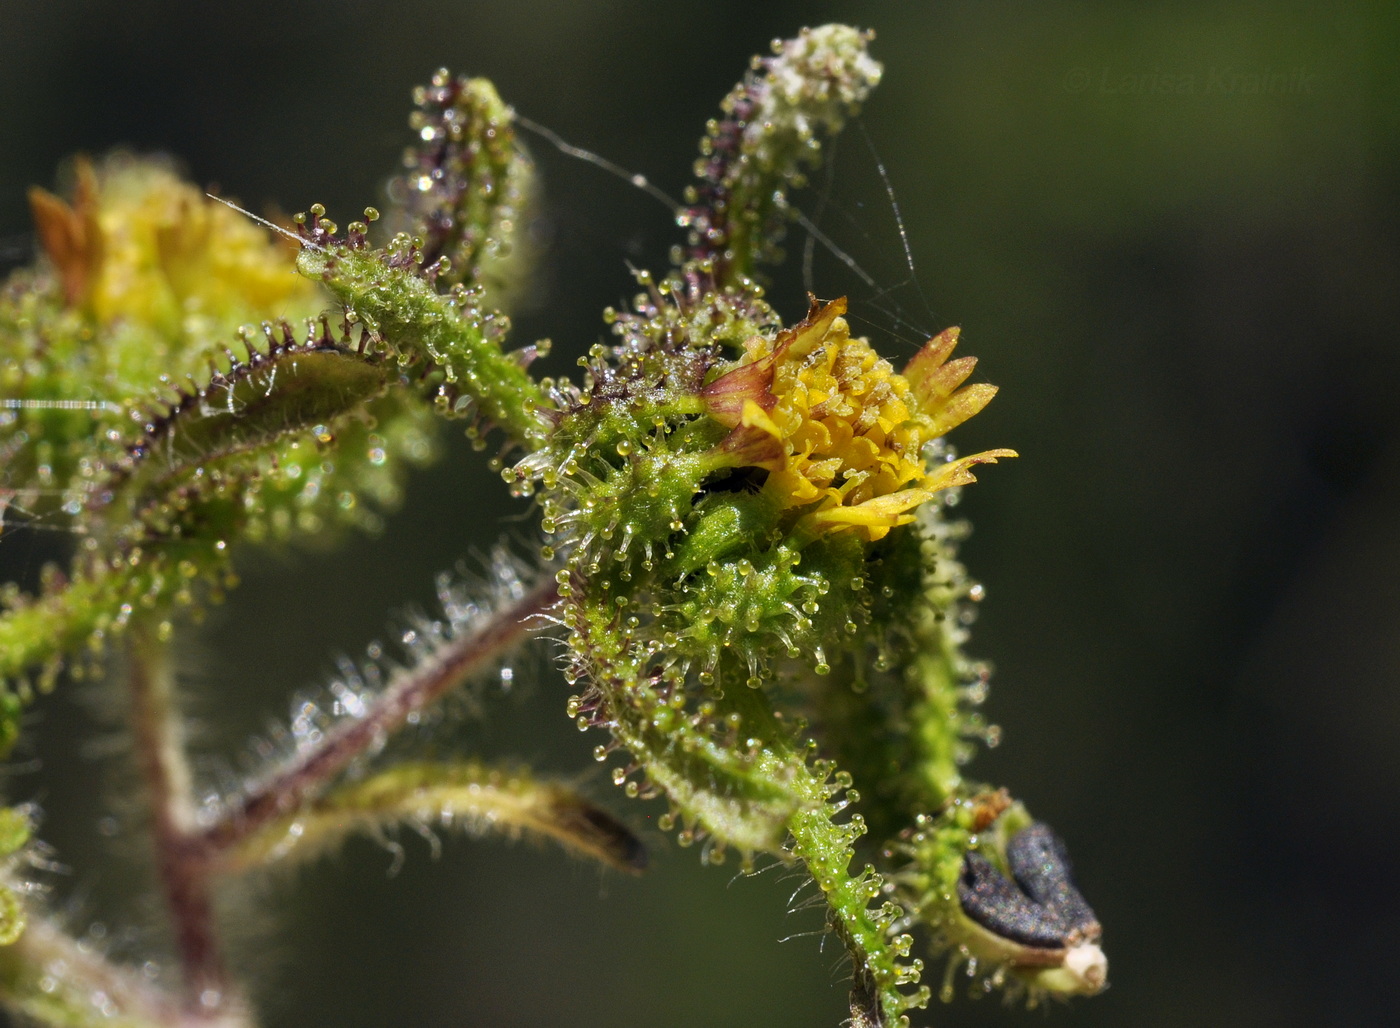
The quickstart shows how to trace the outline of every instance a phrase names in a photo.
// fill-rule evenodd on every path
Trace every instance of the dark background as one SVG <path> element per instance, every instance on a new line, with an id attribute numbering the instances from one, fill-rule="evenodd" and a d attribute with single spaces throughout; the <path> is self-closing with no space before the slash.
<path id="1" fill-rule="evenodd" d="M 342 223 L 375 201 L 405 142 L 409 89 L 441 65 L 490 76 L 522 113 L 679 193 L 714 105 L 768 39 L 832 19 L 874 27 L 886 77 L 861 120 L 896 189 L 923 292 L 909 286 L 899 236 L 859 125 L 841 141 L 821 223 L 900 304 L 901 321 L 863 301 L 872 292 L 832 260 L 818 258 L 813 285 L 826 297 L 848 292 L 876 344 L 898 361 L 919 335 L 954 323 L 1001 396 L 955 439 L 962 452 L 1007 444 L 1023 458 L 985 471 L 962 505 L 977 527 L 963 555 L 990 593 L 969 649 L 998 665 L 988 710 L 1007 740 L 970 770 L 1013 789 L 1069 840 L 1084 887 L 1105 923 L 1113 989 L 1049 1012 L 1049 1022 L 1090 1026 L 1395 1024 L 1399 1019 L 1396 864 L 1400 715 L 1400 346 L 1396 5 L 796 2 L 692 5 L 627 2 L 56 3 L 0 0 L 0 245 L 14 261 L 30 246 L 24 188 L 51 183 L 64 157 L 123 145 L 178 154 L 194 178 L 260 209 L 324 202 Z M 372 842 L 273 884 L 236 914 L 268 1025 L 832 1025 L 842 1020 L 846 970 L 831 939 L 820 949 L 817 915 L 783 913 L 795 882 L 707 868 L 648 826 L 658 810 L 624 802 L 597 774 L 580 779 L 648 836 L 654 871 L 628 880 L 530 846 L 449 840 L 439 861 L 410 833 L 403 872 Z M 299 687 L 321 681 L 336 651 L 356 653 L 403 603 L 429 603 L 432 575 L 495 538 L 514 509 L 471 451 L 463 447 L 419 479 L 384 535 L 324 553 L 261 557 L 190 659 L 209 753 L 231 752 Z M 659 267 L 676 235 L 659 203 L 536 142 L 546 193 L 535 232 L 548 252 L 516 339 L 553 336 L 563 364 L 604 334 L 598 311 L 632 293 L 624 262 Z M 97 822 L 95 779 L 112 772 L 87 744 L 96 717 L 75 688 L 52 698 L 33 731 L 46 772 L 11 778 L 10 795 L 44 799 L 47 837 L 71 867 L 54 898 L 73 918 L 144 924 L 132 877 L 95 857 L 99 829 L 123 837 L 134 819 Z M 558 677 L 548 673 L 521 699 L 492 700 L 477 735 L 483 747 L 575 774 L 598 739 L 572 730 Z M 1043 1015 L 962 999 L 929 1017 L 939 1024 L 1042 1024 Z M 801 275 L 785 274 L 771 296 L 790 317 L 803 311 Z M 120 943 L 138 953 L 158 942 L 140 933 Z M 821 188 L 798 199 L 815 215 Z"/>

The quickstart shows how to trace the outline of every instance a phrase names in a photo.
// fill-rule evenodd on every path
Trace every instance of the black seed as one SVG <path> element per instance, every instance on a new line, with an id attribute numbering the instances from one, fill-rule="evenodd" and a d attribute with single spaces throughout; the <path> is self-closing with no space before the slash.
<path id="1" fill-rule="evenodd" d="M 978 853 L 972 852 L 965 855 L 962 873 L 958 883 L 958 896 L 963 911 L 975 922 L 1000 937 L 1030 947 L 1046 949 L 1062 949 L 1070 944 L 1070 932 L 1065 922 L 1052 911 L 1034 902 L 1001 874 L 992 864 Z"/>
<path id="2" fill-rule="evenodd" d="M 1101 932 L 1096 916 L 1073 882 L 1071 865 L 1064 843 L 1047 825 L 1037 822 L 1015 835 L 1007 847 L 1007 858 L 1014 878 L 1028 897 L 1054 914 L 1067 928 L 1075 940 L 1098 938 Z"/>

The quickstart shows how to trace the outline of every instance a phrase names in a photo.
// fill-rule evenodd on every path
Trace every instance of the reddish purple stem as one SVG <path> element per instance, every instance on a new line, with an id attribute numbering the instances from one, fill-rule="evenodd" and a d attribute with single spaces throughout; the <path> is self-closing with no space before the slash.
<path id="1" fill-rule="evenodd" d="M 357 758 L 404 725 L 410 714 L 431 706 L 478 668 L 516 643 L 529 630 L 528 619 L 546 612 L 557 600 L 557 586 L 550 580 L 534 588 L 512 606 L 501 611 L 485 626 L 449 642 L 436 656 L 398 680 L 372 700 L 365 716 L 337 724 L 316 744 L 305 749 L 270 777 L 255 785 L 215 822 L 202 830 L 194 840 L 209 859 L 230 848 L 280 816 L 292 812 Z"/>
<path id="2" fill-rule="evenodd" d="M 357 758 L 404 725 L 411 714 L 431 706 L 478 668 L 516 643 L 529 630 L 528 619 L 546 612 L 557 600 L 557 586 L 551 581 L 539 585 L 481 627 L 446 643 L 433 657 L 397 679 L 370 702 L 365 716 L 338 724 L 270 777 L 252 787 L 214 823 L 201 828 L 194 823 L 194 803 L 163 645 L 154 639 L 149 625 L 135 626 L 130 666 L 131 716 L 140 770 L 150 792 L 153 839 L 160 881 L 170 913 L 184 979 L 186 1011 L 200 1021 L 217 1015 L 229 999 L 229 982 L 219 951 L 212 905 L 212 880 L 221 854 L 280 816 L 294 811 Z"/>

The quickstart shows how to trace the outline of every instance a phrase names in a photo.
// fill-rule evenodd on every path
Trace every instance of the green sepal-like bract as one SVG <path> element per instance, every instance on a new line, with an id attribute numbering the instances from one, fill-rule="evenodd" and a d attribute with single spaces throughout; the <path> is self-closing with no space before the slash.
<path id="1" fill-rule="evenodd" d="M 338 787 L 309 804 L 270 823 L 247 838 L 225 858 L 231 870 L 289 866 L 311 860 L 341 845 L 348 834 L 359 832 L 377 835 L 406 824 L 424 832 L 439 828 L 460 828 L 472 834 L 493 833 L 553 840 L 575 855 L 589 857 L 619 870 L 637 874 L 646 867 L 646 850 L 626 826 L 567 787 L 537 780 L 525 770 L 492 768 L 475 761 L 419 761 L 404 763 Z"/>
<path id="2" fill-rule="evenodd" d="M 476 294 L 460 287 L 439 294 L 430 277 L 420 273 L 421 253 L 407 237 L 398 237 L 388 250 L 374 250 L 361 243 L 332 242 L 318 215 L 311 224 L 309 242 L 298 259 L 298 268 L 306 277 L 323 282 L 333 297 L 346 306 L 375 338 L 387 342 L 403 372 L 434 400 L 440 414 L 459 415 L 469 412 L 505 430 L 513 440 L 534 447 L 544 438 L 546 422 L 541 412 L 547 405 L 539 386 L 524 370 L 529 358 L 504 354 L 499 343 L 509 325 L 503 315 L 480 307 Z"/>
<path id="3" fill-rule="evenodd" d="M 430 83 L 414 91 L 415 109 L 409 121 L 417 140 L 404 156 L 406 172 L 391 183 L 390 198 L 401 205 L 410 236 L 420 239 L 424 265 L 442 267 L 437 281 L 444 287 L 459 285 L 481 288 L 490 304 L 506 309 L 526 278 L 527 225 L 534 175 L 533 164 L 516 141 L 512 113 L 486 79 L 453 76 L 445 69 L 437 71 Z"/>

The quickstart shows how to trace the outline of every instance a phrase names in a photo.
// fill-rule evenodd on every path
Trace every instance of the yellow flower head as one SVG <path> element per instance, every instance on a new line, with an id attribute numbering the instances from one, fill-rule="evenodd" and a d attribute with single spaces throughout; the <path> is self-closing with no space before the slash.
<path id="1" fill-rule="evenodd" d="M 733 430 L 722 445 L 738 466 L 758 466 L 770 471 L 763 489 L 784 509 L 806 507 L 798 526 L 815 534 L 848 529 L 863 531 L 871 542 L 882 538 L 891 528 L 914 521 L 913 510 L 941 490 L 973 481 L 970 466 L 1016 454 L 1006 449 L 988 451 L 928 468 L 923 447 L 980 410 L 996 392 L 995 386 L 977 384 L 958 389 L 974 369 L 975 357 L 946 361 L 957 341 L 958 329 L 950 329 L 933 338 L 899 374 L 862 339 L 850 337 L 844 297 L 822 306 L 813 301 L 806 319 L 771 340 L 759 336 L 749 340 L 739 366 L 707 386 L 703 393 L 712 416 Z"/>
<path id="2" fill-rule="evenodd" d="M 245 216 L 211 200 L 161 162 L 118 153 L 95 165 L 83 158 L 76 162 L 71 203 L 39 188 L 29 194 L 37 231 L 71 317 L 99 331 L 104 345 L 92 347 L 87 359 L 105 363 L 101 389 L 117 403 L 139 396 L 159 374 L 179 382 L 187 375 L 204 376 L 210 359 L 218 361 L 240 325 L 266 320 L 295 322 L 318 313 L 324 305 L 319 286 L 293 272 L 294 253 Z"/>
<path id="3" fill-rule="evenodd" d="M 206 197 L 158 160 L 142 160 L 119 152 L 97 166 L 82 158 L 76 164 L 72 204 L 36 187 L 29 197 L 41 243 L 58 273 L 68 306 L 86 308 L 101 325 L 128 320 L 170 335 L 226 334 L 241 322 L 313 313 L 319 304 L 316 287 L 292 273 L 286 247 L 246 217 Z"/>

